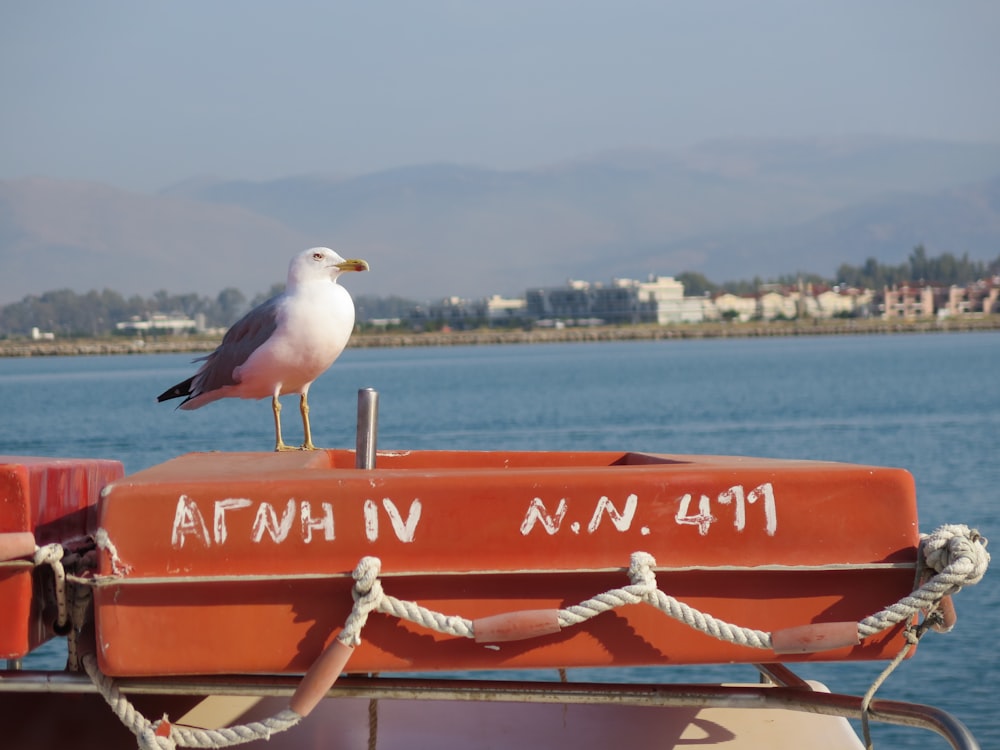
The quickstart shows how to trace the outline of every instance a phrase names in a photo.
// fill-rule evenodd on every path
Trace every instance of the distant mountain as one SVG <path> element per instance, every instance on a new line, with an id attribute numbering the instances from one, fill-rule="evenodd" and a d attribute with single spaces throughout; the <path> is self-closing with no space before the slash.
<path id="1" fill-rule="evenodd" d="M 292 249 L 309 246 L 307 236 L 273 219 L 238 207 L 203 204 L 178 196 L 151 196 L 127 192 L 100 184 L 39 179 L 0 181 L 0 305 L 32 293 L 65 288 L 81 291 L 110 288 L 123 294 L 149 294 L 158 290 L 215 294 L 227 287 L 265 291 L 275 280 L 282 281 Z"/>
<path id="2" fill-rule="evenodd" d="M 529 286 L 559 284 L 572 277 L 596 280 L 697 271 L 718 282 L 802 271 L 831 275 L 842 262 L 858 263 L 870 256 L 889 263 L 901 262 L 919 242 L 932 254 L 946 251 L 986 259 L 1000 253 L 1000 144 L 975 145 L 888 138 L 848 138 L 837 140 L 716 141 L 679 153 L 623 150 L 529 170 L 506 171 L 442 164 L 405 167 L 357 177 L 302 176 L 263 182 L 195 179 L 147 196 L 99 185 L 39 179 L 0 182 L 0 304 L 52 288 L 112 288 L 125 294 L 167 291 L 213 294 L 233 286 L 251 296 L 283 280 L 287 260 L 298 248 L 329 243 L 345 255 L 367 258 L 373 272 L 349 279 L 355 294 L 395 295 L 422 300 L 451 295 L 478 297 L 493 293 L 520 294 Z"/>
<path id="3" fill-rule="evenodd" d="M 989 260 L 1000 256 L 1000 176 L 983 182 L 942 191 L 919 193 L 890 193 L 838 209 L 801 223 L 762 231 L 708 234 L 672 243 L 633 259 L 633 274 L 667 256 L 695 264 L 725 259 L 728 267 L 709 276 L 717 282 L 804 272 L 817 273 L 831 278 L 842 263 L 858 265 L 873 257 L 885 263 L 897 264 L 905 260 L 915 246 L 923 244 L 932 255 L 949 252 L 959 257 L 967 252 L 971 259 Z"/>

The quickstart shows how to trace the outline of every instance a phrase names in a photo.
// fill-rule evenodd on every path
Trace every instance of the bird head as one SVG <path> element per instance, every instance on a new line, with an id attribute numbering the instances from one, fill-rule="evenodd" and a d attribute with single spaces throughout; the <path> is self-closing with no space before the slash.
<path id="1" fill-rule="evenodd" d="M 331 249 L 323 247 L 319 247 L 306 250 L 294 257 L 289 265 L 288 280 L 289 286 L 312 280 L 336 280 L 339 275 L 344 272 L 369 270 L 369 265 L 365 260 L 357 259 L 345 259 Z"/>

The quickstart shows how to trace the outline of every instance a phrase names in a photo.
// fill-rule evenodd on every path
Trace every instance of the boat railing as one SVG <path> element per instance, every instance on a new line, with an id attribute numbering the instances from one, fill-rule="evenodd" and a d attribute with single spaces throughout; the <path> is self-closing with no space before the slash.
<path id="1" fill-rule="evenodd" d="M 326 698 L 349 698 L 375 700 L 475 701 L 678 708 L 780 709 L 859 720 L 866 714 L 861 696 L 825 692 L 815 689 L 782 664 L 756 665 L 767 682 L 759 685 L 675 684 L 639 684 L 505 680 L 433 679 L 429 678 L 344 676 L 326 693 Z M 186 678 L 123 678 L 117 681 L 118 690 L 125 695 L 180 695 L 192 697 L 220 695 L 243 697 L 292 697 L 300 680 L 293 676 Z M 881 699 L 872 701 L 867 712 L 872 721 L 927 730 L 937 733 L 955 750 L 981 750 L 977 740 L 960 720 L 943 710 L 928 705 Z M 67 672 L 0 671 L 0 693 L 92 694 L 98 690 L 86 676 Z"/>

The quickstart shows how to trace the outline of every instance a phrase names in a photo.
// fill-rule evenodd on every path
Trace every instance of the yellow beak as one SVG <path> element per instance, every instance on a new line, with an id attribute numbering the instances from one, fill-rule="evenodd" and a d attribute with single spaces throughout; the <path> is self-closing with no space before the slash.
<path id="1" fill-rule="evenodd" d="M 347 259 L 335 266 L 342 271 L 354 271 L 358 272 L 370 270 L 367 261 L 360 259 Z"/>

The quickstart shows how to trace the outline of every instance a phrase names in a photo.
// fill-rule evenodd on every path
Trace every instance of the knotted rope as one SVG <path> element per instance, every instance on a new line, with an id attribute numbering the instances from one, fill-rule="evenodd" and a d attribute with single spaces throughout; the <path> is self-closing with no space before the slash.
<path id="1" fill-rule="evenodd" d="M 876 692 L 930 627 L 935 627 L 933 617 L 943 598 L 960 591 L 963 586 L 977 584 L 986 572 L 991 558 L 986 549 L 988 542 L 978 531 L 963 525 L 944 525 L 930 534 L 921 535 L 918 557 L 917 581 L 923 581 L 915 592 L 895 605 L 859 622 L 859 634 L 872 629 L 877 632 L 915 615 L 919 609 L 926 613 L 925 623 L 918 627 L 907 626 L 905 633 L 906 642 L 898 654 L 873 682 L 862 698 L 861 709 L 861 722 L 866 750 L 874 749 L 870 728 L 870 708 Z M 934 575 L 926 576 L 928 570 L 936 571 Z"/>
<path id="2" fill-rule="evenodd" d="M 986 549 L 988 542 L 979 532 L 964 525 L 944 525 L 930 534 L 922 535 L 918 552 L 918 569 L 922 566 L 935 572 L 912 593 L 894 604 L 858 622 L 858 633 L 860 638 L 865 638 L 887 629 L 914 616 L 919 612 L 933 610 L 944 597 L 958 592 L 965 586 L 979 582 L 985 573 L 991 558 Z"/>

